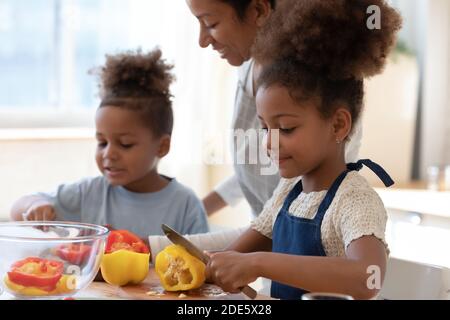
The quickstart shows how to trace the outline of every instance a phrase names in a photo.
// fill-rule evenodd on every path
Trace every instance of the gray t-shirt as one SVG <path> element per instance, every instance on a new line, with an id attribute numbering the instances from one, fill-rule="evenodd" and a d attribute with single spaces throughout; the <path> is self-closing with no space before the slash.
<path id="1" fill-rule="evenodd" d="M 206 214 L 202 203 L 192 190 L 172 179 L 166 187 L 159 191 L 151 193 L 137 193 L 131 192 L 121 186 L 113 186 L 102 176 L 92 178 L 87 178 L 72 184 L 63 184 L 57 187 L 56 191 L 52 193 L 38 193 L 37 195 L 44 197 L 54 205 L 56 212 L 56 220 L 81 222 L 102 225 L 110 224 L 114 229 L 126 229 L 138 235 L 142 238 L 146 238 L 150 235 L 162 235 L 161 224 L 165 223 L 181 233 L 186 234 L 204 233 L 209 231 Z"/>

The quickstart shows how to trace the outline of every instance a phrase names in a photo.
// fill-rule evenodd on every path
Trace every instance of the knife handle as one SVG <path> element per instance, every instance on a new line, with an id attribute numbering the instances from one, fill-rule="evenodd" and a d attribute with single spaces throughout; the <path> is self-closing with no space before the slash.
<path id="1" fill-rule="evenodd" d="M 243 293 L 251 299 L 253 300 L 254 299 L 257 297 L 257 293 L 254 289 L 247 285 L 241 288 L 242 293 Z"/>

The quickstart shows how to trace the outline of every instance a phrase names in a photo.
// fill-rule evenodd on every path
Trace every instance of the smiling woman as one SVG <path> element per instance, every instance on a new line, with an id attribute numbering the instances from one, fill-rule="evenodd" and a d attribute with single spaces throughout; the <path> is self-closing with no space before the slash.
<path id="1" fill-rule="evenodd" d="M 199 44 L 202 48 L 206 48 L 211 45 L 213 49 L 217 51 L 222 59 L 226 59 L 230 65 L 237 66 L 241 65 L 250 58 L 250 49 L 254 41 L 258 27 L 262 26 L 267 16 L 267 0 L 257 1 L 238 1 L 228 0 L 212 1 L 186 0 L 193 14 L 199 21 L 200 25 Z M 271 6 L 275 7 L 275 2 L 271 0 Z"/>

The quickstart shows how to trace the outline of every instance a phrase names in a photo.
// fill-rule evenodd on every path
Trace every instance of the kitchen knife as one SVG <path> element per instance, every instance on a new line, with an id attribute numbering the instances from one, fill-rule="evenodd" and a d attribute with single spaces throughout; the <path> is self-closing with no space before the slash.
<path id="1" fill-rule="evenodd" d="M 188 252 L 203 262 L 203 263 L 207 264 L 210 258 L 205 254 L 191 242 L 185 238 L 177 232 L 168 226 L 162 223 L 162 229 L 164 233 L 168 238 L 169 240 L 175 244 L 183 246 Z M 250 298 L 255 300 L 257 293 L 254 289 L 247 285 L 243 287 L 242 286 L 241 291 Z"/>

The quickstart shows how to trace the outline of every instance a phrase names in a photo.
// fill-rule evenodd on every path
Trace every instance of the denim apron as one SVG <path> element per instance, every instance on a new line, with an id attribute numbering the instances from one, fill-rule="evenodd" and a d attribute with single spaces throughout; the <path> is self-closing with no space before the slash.
<path id="1" fill-rule="evenodd" d="M 348 172 L 361 170 L 364 165 L 373 171 L 382 181 L 387 188 L 395 183 L 382 167 L 368 159 L 364 159 L 354 163 L 347 164 L 347 170 L 340 174 L 327 192 L 325 197 L 319 206 L 318 211 L 314 219 L 300 218 L 289 214 L 289 210 L 290 206 L 303 190 L 301 180 L 299 181 L 289 193 L 276 219 L 273 230 L 272 249 L 273 252 L 295 255 L 310 256 L 326 256 L 321 239 L 321 226 L 323 218 L 326 212 L 333 200 L 337 191 Z M 271 288 L 271 296 L 275 298 L 292 300 L 300 298 L 307 291 L 286 285 L 273 281 Z"/>

